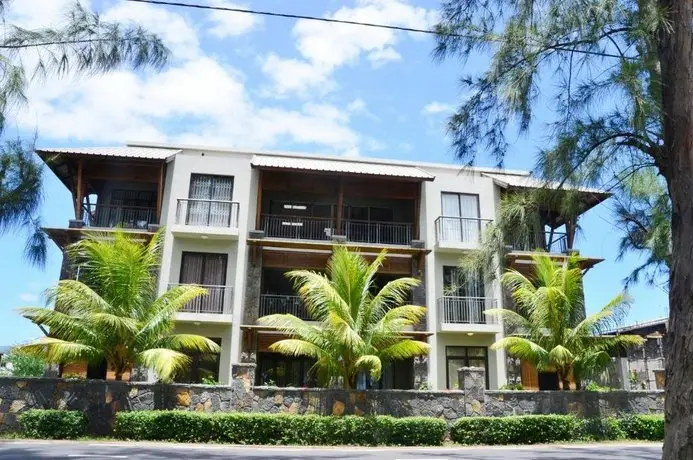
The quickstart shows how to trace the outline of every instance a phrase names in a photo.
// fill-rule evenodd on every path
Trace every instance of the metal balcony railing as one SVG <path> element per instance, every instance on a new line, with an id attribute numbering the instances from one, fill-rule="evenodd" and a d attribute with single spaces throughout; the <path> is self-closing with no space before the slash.
<path id="1" fill-rule="evenodd" d="M 570 248 L 568 248 L 567 234 L 563 232 L 544 232 L 515 240 L 512 245 L 514 249 L 521 251 L 528 251 L 543 250 L 549 253 L 566 254 Z"/>
<path id="2" fill-rule="evenodd" d="M 207 295 L 198 297 L 189 302 L 181 311 L 187 313 L 218 314 L 231 314 L 231 307 L 233 296 L 233 289 L 231 286 L 215 285 L 196 285 L 207 290 Z M 170 283 L 169 289 L 177 286 L 186 285 L 185 283 Z"/>
<path id="3" fill-rule="evenodd" d="M 261 228 L 267 237 L 325 241 L 330 240 L 336 235 L 345 235 L 348 241 L 379 244 L 407 245 L 411 243 L 413 235 L 413 223 L 365 221 L 359 220 L 344 220 L 341 224 L 340 232 L 336 231 L 336 220 L 332 218 L 294 216 L 274 215 L 262 214 L 261 219 Z"/>
<path id="4" fill-rule="evenodd" d="M 292 295 L 283 295 L 261 294 L 260 299 L 259 317 L 274 314 L 291 314 L 303 320 L 312 320 L 301 300 L 298 296 Z"/>
<path id="5" fill-rule="evenodd" d="M 181 225 L 205 227 L 213 227 L 238 228 L 239 202 L 219 200 L 187 199 L 178 199 L 176 215 L 176 224 Z"/>
<path id="6" fill-rule="evenodd" d="M 483 312 L 496 307 L 496 299 L 485 297 L 467 297 L 445 296 L 438 299 L 438 309 L 439 321 L 444 324 L 498 324 L 498 319 L 494 316 L 487 315 Z"/>
<path id="7" fill-rule="evenodd" d="M 146 230 L 150 224 L 156 224 L 156 208 L 152 207 L 145 207 L 97 204 L 90 210 L 85 210 L 82 217 L 85 227 L 110 228 L 120 227 L 122 228 Z"/>
<path id="8" fill-rule="evenodd" d="M 334 219 L 330 218 L 274 215 L 262 214 L 261 219 L 261 227 L 267 237 L 313 240 L 331 240 L 334 233 Z"/>
<path id="9" fill-rule="evenodd" d="M 489 219 L 440 216 L 435 221 L 436 236 L 438 242 L 467 243 L 475 243 L 480 241 L 482 232 L 486 225 L 492 221 Z"/>
<path id="10" fill-rule="evenodd" d="M 406 245 L 410 245 L 412 240 L 413 232 L 413 223 L 391 222 L 365 221 L 357 220 L 347 220 L 342 223 L 342 230 L 341 234 L 346 236 L 348 241 L 379 244 Z"/>

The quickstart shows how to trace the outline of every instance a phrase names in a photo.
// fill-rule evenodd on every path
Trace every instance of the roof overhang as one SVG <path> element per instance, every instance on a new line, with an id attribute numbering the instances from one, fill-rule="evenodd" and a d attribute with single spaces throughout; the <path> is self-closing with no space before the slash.
<path id="1" fill-rule="evenodd" d="M 523 273 L 530 270 L 535 264 L 533 257 L 537 253 L 529 251 L 511 251 L 505 256 L 509 266 Z M 579 267 L 583 270 L 588 270 L 604 260 L 603 258 L 580 257 L 577 262 Z M 545 253 L 552 259 L 558 261 L 563 261 L 569 258 L 570 256 L 562 254 Z"/>
<path id="2" fill-rule="evenodd" d="M 613 194 L 595 188 L 581 187 L 576 187 L 553 181 L 543 180 L 527 174 L 516 174 L 483 172 L 482 175 L 491 179 L 500 187 L 509 191 L 534 190 L 547 190 L 564 191 L 567 193 L 573 193 L 578 195 L 584 207 L 583 212 L 593 207 L 609 198 Z"/>
<path id="3" fill-rule="evenodd" d="M 146 164 L 159 164 L 169 160 L 182 150 L 159 148 L 127 146 L 123 147 L 98 147 L 76 148 L 39 148 L 35 150 L 37 154 L 66 187 L 70 190 L 73 185 L 73 179 L 76 173 L 77 165 L 80 160 L 116 161 L 120 164 L 130 163 L 134 166 Z"/>
<path id="4" fill-rule="evenodd" d="M 291 156 L 254 155 L 250 163 L 254 168 L 323 173 L 330 173 L 348 175 L 383 177 L 405 180 L 422 181 L 432 181 L 436 177 L 415 166 L 401 165 L 337 159 L 326 159 Z"/>

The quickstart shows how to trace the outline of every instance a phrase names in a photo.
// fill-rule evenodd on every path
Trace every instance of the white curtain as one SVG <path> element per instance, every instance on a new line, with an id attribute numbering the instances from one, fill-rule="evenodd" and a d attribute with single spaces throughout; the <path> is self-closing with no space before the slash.
<path id="1" fill-rule="evenodd" d="M 460 196 L 460 202 L 462 229 L 463 242 L 479 242 L 480 232 L 479 209 L 478 196 L 461 194 Z"/>
<path id="2" fill-rule="evenodd" d="M 237 226 L 237 217 L 232 205 L 233 177 L 202 175 L 193 175 L 191 179 L 186 224 L 190 225 L 222 227 Z"/>
<path id="3" fill-rule="evenodd" d="M 466 242 L 474 242 L 479 240 L 480 234 L 479 207 L 478 195 L 450 193 L 442 193 L 442 210 L 443 216 L 441 224 L 441 230 L 440 239 L 445 241 Z"/>
<path id="4" fill-rule="evenodd" d="M 460 223 L 461 212 L 460 205 L 459 195 L 454 193 L 442 193 L 442 219 L 440 232 L 442 233 L 439 236 L 441 240 L 447 241 L 462 242 L 462 229 Z"/>

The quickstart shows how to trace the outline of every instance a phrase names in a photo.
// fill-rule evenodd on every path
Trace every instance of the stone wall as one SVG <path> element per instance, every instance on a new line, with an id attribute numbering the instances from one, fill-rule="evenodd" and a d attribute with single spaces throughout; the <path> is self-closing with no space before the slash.
<path id="1" fill-rule="evenodd" d="M 49 408 L 85 411 L 89 419 L 91 432 L 104 435 L 110 431 L 114 414 L 119 411 L 150 410 L 184 410 L 202 412 L 235 411 L 241 412 L 337 415 L 360 415 L 427 416 L 441 418 L 451 423 L 460 417 L 478 415 L 571 414 L 588 417 L 638 413 L 663 413 L 663 392 L 652 391 L 580 392 L 542 392 L 484 391 L 483 368 L 461 368 L 460 375 L 464 391 L 371 390 L 367 391 L 350 391 L 334 389 L 311 389 L 260 387 L 252 386 L 253 365 L 234 366 L 232 385 L 228 386 L 174 385 L 103 381 L 72 381 L 50 378 L 0 378 L 0 432 L 18 429 L 18 415 L 30 408 Z"/>

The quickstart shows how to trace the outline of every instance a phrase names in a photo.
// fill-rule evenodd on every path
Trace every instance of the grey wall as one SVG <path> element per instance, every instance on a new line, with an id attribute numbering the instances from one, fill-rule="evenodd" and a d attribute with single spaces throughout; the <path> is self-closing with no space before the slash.
<path id="1" fill-rule="evenodd" d="M 12 431 L 18 429 L 18 416 L 29 408 L 53 408 L 85 411 L 89 418 L 91 431 L 96 434 L 109 433 L 114 413 L 121 411 L 171 409 L 204 412 L 228 411 L 336 415 L 352 414 L 357 415 L 387 414 L 395 416 L 426 416 L 442 418 L 451 423 L 460 417 L 483 414 L 493 416 L 533 414 L 574 414 L 580 416 L 600 416 L 637 413 L 663 413 L 663 392 L 650 391 L 584 392 L 535 392 L 483 391 L 483 372 L 477 372 L 475 368 L 466 368 L 464 391 L 431 391 L 395 390 L 350 391 L 329 389 L 313 389 L 252 387 L 253 370 L 234 366 L 232 386 L 174 385 L 104 381 L 71 381 L 49 378 L 0 378 L 0 431 Z"/>

